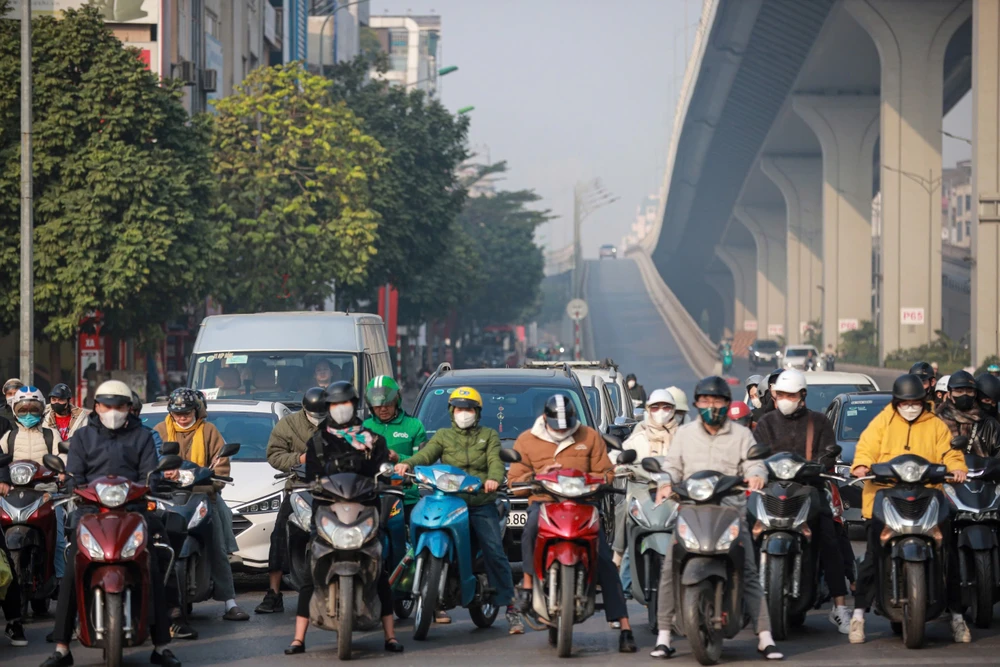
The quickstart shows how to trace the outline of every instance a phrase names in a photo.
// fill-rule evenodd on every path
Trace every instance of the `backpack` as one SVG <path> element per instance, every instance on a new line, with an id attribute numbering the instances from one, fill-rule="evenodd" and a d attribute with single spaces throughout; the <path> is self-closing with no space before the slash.
<path id="1" fill-rule="evenodd" d="M 53 432 L 50 428 L 42 427 L 42 432 L 48 453 L 53 455 Z M 9 453 L 13 454 L 15 441 L 19 429 L 17 425 L 12 424 L 12 428 L 8 437 L 8 443 Z"/>

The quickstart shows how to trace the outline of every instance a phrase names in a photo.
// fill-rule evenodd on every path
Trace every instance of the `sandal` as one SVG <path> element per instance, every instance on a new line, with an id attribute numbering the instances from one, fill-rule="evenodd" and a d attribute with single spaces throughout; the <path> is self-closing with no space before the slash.
<path id="1" fill-rule="evenodd" d="M 300 654 L 305 652 L 305 645 L 303 640 L 294 639 L 289 646 L 289 647 L 284 650 L 285 655 L 291 655 Z"/>
<path id="2" fill-rule="evenodd" d="M 400 653 L 404 652 L 404 647 L 396 638 L 392 638 L 386 640 L 384 645 L 385 651 L 393 653 Z"/>
<path id="3" fill-rule="evenodd" d="M 650 654 L 651 657 L 663 659 L 669 659 L 676 653 L 676 649 L 677 648 L 661 644 L 656 646 Z"/>
<path id="4" fill-rule="evenodd" d="M 437 624 L 450 624 L 452 620 L 450 616 L 444 611 L 440 611 L 435 614 L 434 622 Z"/>
<path id="5" fill-rule="evenodd" d="M 784 655 L 778 651 L 777 647 L 773 644 L 760 649 L 759 647 L 758 652 L 764 660 L 784 660 Z"/>

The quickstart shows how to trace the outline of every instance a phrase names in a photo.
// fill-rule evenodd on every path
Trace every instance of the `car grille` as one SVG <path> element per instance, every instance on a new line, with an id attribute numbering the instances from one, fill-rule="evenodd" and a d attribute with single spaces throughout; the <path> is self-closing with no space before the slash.
<path id="1" fill-rule="evenodd" d="M 237 536 L 252 526 L 252 522 L 241 515 L 234 515 L 233 520 L 233 532 L 234 536 Z"/>
<path id="2" fill-rule="evenodd" d="M 784 500 L 772 495 L 766 495 L 764 499 L 765 509 L 768 515 L 777 518 L 793 518 L 797 516 L 807 498 L 807 495 L 802 495 L 789 497 Z"/>
<path id="3" fill-rule="evenodd" d="M 914 521 L 920 519 L 926 511 L 931 499 L 929 494 L 924 496 L 915 498 L 914 500 L 909 500 L 899 497 L 891 497 L 891 503 L 894 508 L 904 520 Z"/>

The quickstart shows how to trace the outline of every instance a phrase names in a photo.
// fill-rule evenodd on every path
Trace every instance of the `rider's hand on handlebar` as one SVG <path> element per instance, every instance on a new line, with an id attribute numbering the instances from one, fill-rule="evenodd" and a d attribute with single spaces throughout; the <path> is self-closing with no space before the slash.
<path id="1" fill-rule="evenodd" d="M 964 483 L 967 478 L 967 471 L 963 470 L 954 470 L 949 472 L 949 474 L 953 479 L 954 482 L 960 483 Z"/>
<path id="2" fill-rule="evenodd" d="M 299 463 L 301 464 L 305 464 L 306 462 L 306 453 L 302 453 L 299 458 Z"/>
<path id="3" fill-rule="evenodd" d="M 163 473 L 164 477 L 168 480 L 175 481 L 179 478 L 179 470 L 168 470 Z"/>
<path id="4" fill-rule="evenodd" d="M 10 489 L 9 485 L 5 483 L 0 483 L 0 496 L 5 496 L 9 493 Z"/>
<path id="5" fill-rule="evenodd" d="M 662 503 L 669 498 L 672 493 L 672 487 L 669 483 L 658 488 L 655 502 L 658 505 Z"/>
<path id="6" fill-rule="evenodd" d="M 484 484 L 484 489 L 486 493 L 492 493 L 496 491 L 499 487 L 499 483 L 494 480 L 487 480 Z"/>
<path id="7" fill-rule="evenodd" d="M 856 467 L 852 469 L 851 474 L 855 477 L 859 478 L 868 476 L 870 471 L 868 467 L 862 465 Z"/>
<path id="8" fill-rule="evenodd" d="M 748 478 L 744 480 L 746 485 L 751 491 L 755 491 L 763 489 L 765 483 L 765 479 L 757 476 L 753 476 Z"/>
<path id="9" fill-rule="evenodd" d="M 538 474 L 547 474 L 562 468 L 561 464 L 557 463 L 553 463 L 543 467 Z"/>
<path id="10" fill-rule="evenodd" d="M 394 466 L 394 470 L 397 475 L 403 476 L 410 472 L 410 469 L 408 465 L 404 463 L 398 463 Z"/>

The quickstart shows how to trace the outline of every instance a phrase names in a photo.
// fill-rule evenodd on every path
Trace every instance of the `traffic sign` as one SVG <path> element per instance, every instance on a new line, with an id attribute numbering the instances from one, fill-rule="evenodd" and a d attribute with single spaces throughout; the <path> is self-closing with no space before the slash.
<path id="1" fill-rule="evenodd" d="M 570 301 L 566 307 L 566 311 L 569 317 L 575 321 L 579 321 L 587 317 L 589 310 L 587 303 L 583 299 L 575 298 Z"/>

